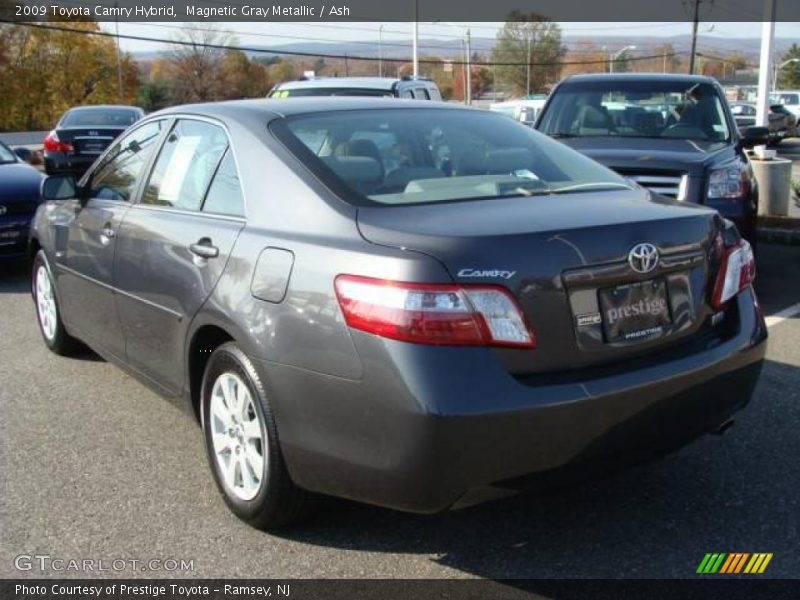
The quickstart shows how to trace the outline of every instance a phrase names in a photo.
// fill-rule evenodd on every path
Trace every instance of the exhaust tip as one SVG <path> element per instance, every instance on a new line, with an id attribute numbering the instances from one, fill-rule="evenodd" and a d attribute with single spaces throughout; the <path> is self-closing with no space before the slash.
<path id="1" fill-rule="evenodd" d="M 716 435 L 721 435 L 731 428 L 735 423 L 735 419 L 728 419 L 721 423 L 716 429 L 711 432 Z"/>

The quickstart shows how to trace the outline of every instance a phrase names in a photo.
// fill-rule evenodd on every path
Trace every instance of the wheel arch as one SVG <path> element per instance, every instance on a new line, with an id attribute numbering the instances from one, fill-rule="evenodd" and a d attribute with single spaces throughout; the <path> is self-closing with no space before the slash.
<path id="1" fill-rule="evenodd" d="M 197 326 L 192 333 L 187 348 L 188 399 L 195 417 L 200 423 L 200 406 L 202 383 L 203 377 L 209 360 L 215 349 L 226 342 L 237 342 L 236 338 L 228 328 L 216 323 L 205 323 Z"/>

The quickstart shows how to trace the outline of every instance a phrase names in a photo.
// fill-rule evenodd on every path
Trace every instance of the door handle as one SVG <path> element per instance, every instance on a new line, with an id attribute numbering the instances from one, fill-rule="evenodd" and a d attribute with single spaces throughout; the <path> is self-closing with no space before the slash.
<path id="1" fill-rule="evenodd" d="M 203 237 L 197 242 L 190 245 L 189 250 L 197 256 L 205 259 L 216 258 L 219 254 L 219 248 L 213 245 L 211 239 L 207 237 Z"/>
<path id="2" fill-rule="evenodd" d="M 108 245 L 116 235 L 116 231 L 112 228 L 110 223 L 106 223 L 100 232 L 100 240 L 103 245 Z"/>

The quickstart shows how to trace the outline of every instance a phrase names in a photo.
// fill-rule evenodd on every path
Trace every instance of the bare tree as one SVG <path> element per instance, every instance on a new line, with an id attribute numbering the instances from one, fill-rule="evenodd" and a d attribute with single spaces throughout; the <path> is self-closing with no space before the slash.
<path id="1" fill-rule="evenodd" d="M 228 94 L 224 94 L 224 79 L 222 64 L 225 48 L 233 42 L 231 34 L 204 26 L 192 25 L 183 30 L 175 39 L 176 43 L 169 55 L 171 75 L 174 83 L 173 100 L 177 102 L 200 102 L 216 100 Z"/>

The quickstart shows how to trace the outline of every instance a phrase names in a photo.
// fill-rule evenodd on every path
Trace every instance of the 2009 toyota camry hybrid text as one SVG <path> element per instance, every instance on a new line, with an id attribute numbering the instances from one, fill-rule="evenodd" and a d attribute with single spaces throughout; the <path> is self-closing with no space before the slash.
<path id="1" fill-rule="evenodd" d="M 67 353 L 80 341 L 193 411 L 202 425 L 211 471 L 225 500 L 235 515 L 260 528 L 286 527 L 306 512 L 320 493 L 409 511 L 433 512 L 469 502 L 488 488 L 511 488 L 641 460 L 679 447 L 697 436 L 724 428 L 750 398 L 764 360 L 767 332 L 752 285 L 755 274 L 753 252 L 734 227 L 710 209 L 659 197 L 565 146 L 502 115 L 442 104 L 342 98 L 299 98 L 182 106 L 149 115 L 114 142 L 78 183 L 68 175 L 48 178 L 32 230 L 33 294 L 44 342 L 56 353 Z"/>

